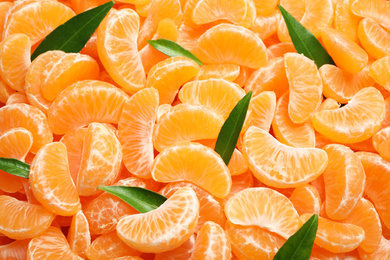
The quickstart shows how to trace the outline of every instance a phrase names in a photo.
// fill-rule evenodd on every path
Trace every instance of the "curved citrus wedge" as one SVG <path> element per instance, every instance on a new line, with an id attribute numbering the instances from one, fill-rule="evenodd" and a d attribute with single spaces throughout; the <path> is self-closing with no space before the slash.
<path id="1" fill-rule="evenodd" d="M 388 240 L 383 236 L 382 235 L 380 242 L 377 249 L 372 253 L 368 253 L 363 250 L 359 248 L 358 249 L 359 254 L 361 258 L 367 260 L 386 259 L 390 258 L 390 240 Z"/>
<path id="2" fill-rule="evenodd" d="M 36 155 L 32 163 L 30 172 L 29 179 L 34 196 L 41 204 L 49 210 L 58 215 L 67 216 L 71 216 L 77 213 L 81 208 L 80 199 L 77 192 L 76 187 L 71 177 L 69 169 L 66 147 L 63 143 L 53 142 L 42 147 Z"/>
<path id="3" fill-rule="evenodd" d="M 299 124 L 292 122 L 289 116 L 288 110 L 289 106 L 289 94 L 287 91 L 277 102 L 275 111 L 275 115 L 272 122 L 273 131 L 276 138 L 282 143 L 292 147 L 311 148 L 315 148 L 315 132 L 313 127 L 309 121 Z"/>
<path id="4" fill-rule="evenodd" d="M 250 30 L 240 26 L 228 24 L 219 24 L 206 31 L 198 40 L 192 52 L 204 63 L 233 63 L 255 69 L 257 69 L 267 64 L 267 58 L 266 47 L 260 38 Z"/>
<path id="5" fill-rule="evenodd" d="M 46 37 L 50 32 L 74 16 L 76 14 L 69 7 L 57 1 L 45 0 L 39 1 L 31 1 L 19 8 L 14 9 L 7 17 L 3 33 L 3 39 L 15 33 L 22 33 L 27 35 L 31 41 L 31 45 L 33 45 Z"/>
<path id="6" fill-rule="evenodd" d="M 372 141 L 375 149 L 381 156 L 383 158 L 388 161 L 390 161 L 390 148 L 389 150 L 390 144 L 390 127 L 387 127 L 379 131 L 373 136 Z"/>
<path id="7" fill-rule="evenodd" d="M 91 239 L 88 222 L 83 212 L 81 210 L 75 214 L 72 218 L 72 221 L 68 232 L 67 239 L 69 243 L 69 245 L 72 251 L 76 253 L 80 256 L 85 257 L 84 252 L 87 247 L 91 244 Z"/>
<path id="8" fill-rule="evenodd" d="M 210 193 L 194 184 L 187 182 L 174 182 L 168 184 L 162 189 L 158 192 L 161 194 L 169 198 L 171 196 L 178 190 L 184 187 L 188 187 L 192 188 L 195 192 L 199 200 L 199 206 L 200 204 L 199 213 L 199 217 L 195 232 L 196 233 L 199 231 L 203 224 L 207 222 L 207 221 L 211 221 L 222 226 L 225 224 L 226 220 L 221 203 L 217 200 Z"/>
<path id="9" fill-rule="evenodd" d="M 32 239 L 29 244 L 27 252 L 27 260 L 42 259 L 60 259 L 79 260 L 83 259 L 71 250 L 67 241 L 61 230 L 55 227 L 51 227 L 40 235 Z"/>
<path id="10" fill-rule="evenodd" d="M 299 124 L 304 122 L 311 117 L 322 102 L 322 81 L 316 65 L 313 61 L 301 54 L 291 53 L 284 54 L 284 62 L 286 70 L 286 73 L 289 84 L 289 93 L 288 114 L 293 123 Z"/>
<path id="11" fill-rule="evenodd" d="M 390 162 L 383 159 L 377 154 L 366 152 L 358 152 L 357 154 L 364 168 L 365 173 L 366 177 L 366 184 L 364 192 L 370 199 L 373 203 L 381 219 L 386 226 L 390 229 L 390 191 L 388 188 L 390 184 Z"/>
<path id="12" fill-rule="evenodd" d="M 323 149 L 328 154 L 328 164 L 323 174 L 324 178 L 326 197 L 326 212 L 330 219 L 339 220 L 346 218 L 356 206 L 363 194 L 365 183 L 365 178 L 364 169 L 359 159 L 351 149 L 345 146 L 337 144 L 326 145 Z"/>
<path id="13" fill-rule="evenodd" d="M 319 70 L 323 83 L 323 93 L 327 98 L 331 98 L 341 103 L 346 103 L 350 100 L 362 89 L 374 85 L 374 80 L 370 77 L 369 72 L 369 68 L 368 66 L 357 73 L 352 74 L 341 69 L 333 65 L 325 64 Z"/>
<path id="14" fill-rule="evenodd" d="M 381 93 L 374 87 L 369 87 L 361 90 L 353 97 L 347 105 L 339 109 L 329 110 L 323 110 L 313 115 L 312 122 L 315 130 L 330 140 L 341 143 L 355 143 L 363 141 L 374 135 L 380 127 L 385 115 L 385 108 L 384 99 Z"/>
<path id="15" fill-rule="evenodd" d="M 35 153 L 44 145 L 53 141 L 53 135 L 49 127 L 47 119 L 44 113 L 37 108 L 30 105 L 24 104 L 14 104 L 12 105 L 8 105 L 0 108 L 0 135 L 11 128 L 20 127 L 27 129 L 33 136 L 33 144 L 31 148 L 30 152 Z"/>
<path id="16" fill-rule="evenodd" d="M 390 19 L 388 15 L 390 12 L 390 3 L 384 0 L 356 0 L 352 3 L 351 8 L 351 10 L 355 15 L 366 18 L 370 18 L 375 20 L 382 26 L 390 30 Z"/>
<path id="17" fill-rule="evenodd" d="M 222 116 L 225 121 L 234 107 L 243 97 L 246 92 L 234 83 L 227 81 L 223 79 L 207 79 L 209 80 L 193 81 L 189 82 L 184 85 L 179 92 L 179 98 L 183 103 L 187 103 L 193 105 L 197 105 L 205 107 L 213 111 Z"/>
<path id="18" fill-rule="evenodd" d="M 371 64 L 369 72 L 371 76 L 375 79 L 375 81 L 381 85 L 388 91 L 390 91 L 390 56 L 388 56 L 377 60 Z"/>
<path id="19" fill-rule="evenodd" d="M 80 196 L 88 196 L 99 193 L 98 186 L 107 186 L 112 184 L 117 178 L 120 172 L 122 157 L 122 150 L 121 145 L 114 132 L 105 125 L 98 123 L 91 123 L 84 138 L 83 152 L 76 186 Z"/>
<path id="20" fill-rule="evenodd" d="M 198 260 L 208 259 L 212 260 L 213 259 L 227 260 L 231 259 L 231 247 L 230 242 L 223 228 L 219 225 L 211 221 L 208 221 L 202 225 L 202 227 L 198 233 L 195 244 L 195 247 L 190 259 L 193 260 L 200 259 Z"/>
<path id="21" fill-rule="evenodd" d="M 0 2 L 0 40 L 2 37 L 4 26 L 5 18 L 7 14 L 9 9 L 13 6 L 13 4 L 12 2 L 4 1 L 5 2 Z"/>
<path id="22" fill-rule="evenodd" d="M 317 214 L 318 215 L 320 211 L 321 205 L 321 199 L 319 194 L 317 190 L 314 186 L 308 184 L 304 186 L 296 188 L 293 192 L 291 196 L 289 198 L 290 200 L 293 204 L 299 215 L 301 215 L 305 213 Z"/>
<path id="23" fill-rule="evenodd" d="M 55 134 L 65 134 L 79 127 L 85 126 L 93 122 L 112 123 L 117 124 L 119 120 L 124 105 L 128 98 L 128 96 L 122 91 L 116 87 L 106 82 L 90 80 L 86 80 L 84 81 L 80 81 L 70 86 L 60 93 L 53 103 L 48 112 L 48 120 L 51 128 Z M 91 97 L 96 97 L 92 99 Z"/>
<path id="24" fill-rule="evenodd" d="M 137 47 L 137 40 L 140 23 L 139 15 L 133 9 L 123 9 L 118 11 L 111 11 L 102 22 L 98 29 L 97 44 L 99 57 L 105 68 L 115 82 L 119 84 L 126 92 L 133 93 L 145 87 L 146 81 L 145 73 Z"/>
<path id="25" fill-rule="evenodd" d="M 267 188 L 248 188 L 234 195 L 225 205 L 225 213 L 228 220 L 234 224 L 244 226 L 252 226 L 254 225 L 266 229 L 279 235 L 287 239 L 289 237 L 297 231 L 299 227 L 299 216 L 292 203 L 288 200 L 289 199 L 277 191 Z"/>
<path id="26" fill-rule="evenodd" d="M 365 237 L 363 229 L 357 226 L 351 224 L 335 222 L 321 217 L 319 217 L 318 223 L 318 227 L 316 237 L 314 243 L 319 246 L 331 252 L 335 253 L 348 252 L 352 251 L 359 246 Z M 313 215 L 311 214 L 307 213 L 300 216 L 301 221 L 304 223 Z"/>
<path id="27" fill-rule="evenodd" d="M 363 198 L 361 198 L 352 211 L 348 217 L 342 220 L 343 223 L 348 223 L 353 224 L 360 227 L 364 229 L 365 237 L 359 247 L 368 253 L 372 253 L 377 249 L 382 237 L 382 231 L 381 222 L 378 214 L 373 204 L 369 201 Z"/>
<path id="28" fill-rule="evenodd" d="M 169 146 L 179 142 L 206 139 L 217 139 L 220 130 L 224 122 L 222 117 L 216 113 L 206 108 L 199 106 L 195 106 L 187 104 L 182 104 L 175 106 L 161 117 L 155 127 L 153 134 L 153 143 L 156 150 L 160 152 Z"/>
<path id="29" fill-rule="evenodd" d="M 6 104 L 7 101 L 10 96 L 14 93 L 16 93 L 16 91 L 9 87 L 7 83 L 0 77 L 0 103 Z"/>
<path id="30" fill-rule="evenodd" d="M 10 95 L 7 101 L 6 105 L 16 104 L 21 103 L 25 104 L 29 104 L 29 103 L 26 96 L 23 92 L 18 92 Z"/>
<path id="31" fill-rule="evenodd" d="M 281 18 L 281 14 L 280 14 L 277 9 L 273 10 L 271 14 L 266 16 L 258 15 L 257 16 L 251 28 L 250 26 L 250 30 L 254 32 L 257 36 L 263 40 L 264 40 L 270 37 L 276 33 L 278 28 L 279 23 Z"/>
<path id="32" fill-rule="evenodd" d="M 221 64 L 204 64 L 204 65 L 200 67 L 200 70 L 198 74 L 195 78 L 195 80 L 205 80 L 213 78 L 218 79 L 224 79 L 232 82 L 238 78 L 240 71 L 240 66 L 232 63 L 223 63 Z"/>
<path id="33" fill-rule="evenodd" d="M 152 139 L 153 126 L 154 126 L 156 120 L 159 101 L 159 95 L 157 90 L 153 88 L 148 88 L 140 91 L 133 95 L 125 104 L 118 125 L 118 138 L 121 143 L 123 151 L 123 160 L 124 164 L 129 171 L 137 177 L 146 178 L 151 178 L 150 174 L 154 158 L 154 151 Z"/>
<path id="34" fill-rule="evenodd" d="M 27 250 L 30 240 L 26 239 L 27 240 L 17 240 L 5 245 L 1 245 L 0 248 L 0 258 L 3 259 L 26 259 Z"/>
<path id="35" fill-rule="evenodd" d="M 42 206 L 38 205 L 30 204 L 24 201 L 20 201 L 12 197 L 4 195 L 0 195 L 0 205 L 2 210 L 0 212 L 0 232 L 10 238 L 19 240 L 24 239 L 31 238 L 39 235 L 49 228 L 54 218 L 53 213 L 47 210 Z"/>
<path id="36" fill-rule="evenodd" d="M 180 260 L 181 259 L 185 260 L 190 258 L 192 253 L 194 249 L 195 244 L 196 234 L 193 234 L 190 238 L 179 247 L 170 251 L 159 253 L 156 254 L 154 260 L 169 260 L 176 259 Z"/>
<path id="37" fill-rule="evenodd" d="M 269 61 L 270 61 L 276 58 L 282 58 L 285 56 L 283 55 L 290 52 L 295 54 L 296 50 L 294 46 L 292 43 L 287 42 L 285 43 L 276 43 L 270 46 L 268 46 L 267 52 Z"/>
<path id="38" fill-rule="evenodd" d="M 153 179 L 159 182 L 168 183 L 166 182 L 189 181 L 199 186 L 218 198 L 222 198 L 228 195 L 232 182 L 229 170 L 219 155 L 215 151 L 210 148 L 197 143 L 192 143 L 184 142 L 167 148 L 156 157 L 153 165 L 152 174 Z"/>
<path id="39" fill-rule="evenodd" d="M 359 24 L 358 31 L 358 36 L 361 44 L 369 55 L 375 59 L 379 59 L 390 55 L 390 33 L 380 26 L 380 25 L 370 18 L 366 18 L 361 20 Z"/>
<path id="40" fill-rule="evenodd" d="M 368 61 L 368 54 L 355 42 L 347 36 L 335 29 L 331 28 L 325 28 L 321 33 L 321 38 L 325 48 L 334 61 L 337 66 L 342 69 L 350 73 L 357 73 L 363 69 L 367 65 Z"/>
<path id="41" fill-rule="evenodd" d="M 231 243 L 232 250 L 236 256 L 240 259 L 257 259 L 272 260 L 279 249 L 284 244 L 286 240 L 277 234 L 266 229 L 255 226 L 247 226 L 235 225 L 229 221 L 228 221 L 225 227 L 225 231 L 227 234 Z"/>
<path id="42" fill-rule="evenodd" d="M 279 142 L 267 132 L 261 129 L 254 127 L 250 127 L 244 135 L 243 148 L 243 153 L 246 158 L 250 168 L 255 177 L 265 184 L 273 187 L 284 188 L 301 186 L 317 178 L 325 169 L 328 162 L 328 158 L 325 151 L 315 148 L 298 148 L 290 147 Z"/>
<path id="43" fill-rule="evenodd" d="M 255 126 L 262 129 L 266 131 L 270 131 L 271 124 L 274 118 L 276 107 L 276 94 L 272 91 L 265 91 L 251 99 L 249 106 L 248 113 L 248 126 Z M 244 125 L 245 127 L 245 122 Z"/>
<path id="44" fill-rule="evenodd" d="M 344 1 L 338 1 L 338 2 L 335 6 L 334 24 L 334 28 L 341 32 L 355 42 L 358 42 L 357 29 L 361 18 L 357 16 L 352 12 L 351 7 L 352 3 L 356 0 L 348 0 Z"/>
<path id="45" fill-rule="evenodd" d="M 199 202 L 195 192 L 191 188 L 187 187 L 177 191 L 165 202 L 158 208 L 152 211 L 142 214 L 137 214 L 125 217 L 118 222 L 117 229 L 117 234 L 125 243 L 134 248 L 143 252 L 150 252 L 157 253 L 172 250 L 178 247 L 188 240 L 195 230 L 199 215 Z"/>
<path id="46" fill-rule="evenodd" d="M 24 83 L 27 70 L 31 63 L 30 56 L 30 52 L 31 44 L 30 40 L 27 35 L 19 33 L 8 36 L 2 41 L 0 45 L 0 74 L 3 80 L 13 89 L 19 92 L 24 93 Z"/>
<path id="47" fill-rule="evenodd" d="M 186 57 L 171 57 L 160 62 L 153 67 L 149 72 L 146 87 L 152 87 L 158 90 L 160 98 L 160 104 L 171 104 L 174 100 L 177 93 L 180 87 L 185 83 L 196 76 L 200 69 L 198 64 L 194 61 Z"/>

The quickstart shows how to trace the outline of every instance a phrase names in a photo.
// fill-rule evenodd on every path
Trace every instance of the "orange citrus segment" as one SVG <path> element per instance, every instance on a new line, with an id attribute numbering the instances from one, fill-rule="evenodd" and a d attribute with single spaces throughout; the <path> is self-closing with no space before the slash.
<path id="1" fill-rule="evenodd" d="M 191 188 L 187 187 L 177 191 L 165 202 L 158 208 L 152 211 L 142 214 L 137 214 L 124 217 L 118 222 L 117 229 L 117 233 L 120 239 L 133 248 L 145 252 L 150 252 L 157 253 L 172 250 L 178 247 L 188 240 L 194 231 L 199 217 L 199 202 L 195 192 Z"/>
<path id="2" fill-rule="evenodd" d="M 0 77 L 0 103 L 6 104 L 7 101 L 10 96 L 14 93 L 16 93 L 16 91 L 9 87 L 7 83 Z"/>
<path id="3" fill-rule="evenodd" d="M 287 146 L 279 142 L 267 132 L 261 129 L 254 127 L 250 127 L 245 134 L 243 144 L 243 153 L 246 158 L 250 168 L 255 177 L 265 184 L 273 187 L 284 188 L 300 186 L 309 182 L 315 179 L 324 171 L 328 161 L 325 151 L 315 148 L 296 148 Z"/>
<path id="4" fill-rule="evenodd" d="M 84 252 L 87 247 L 91 244 L 91 239 L 88 222 L 83 212 L 79 210 L 79 212 L 75 214 L 72 218 L 72 222 L 70 227 L 68 233 L 67 239 L 71 248 L 73 252 L 77 253 L 80 257 L 85 257 Z"/>
<path id="5" fill-rule="evenodd" d="M 4 132 L 0 137 L 0 157 L 13 158 L 24 161 L 33 143 L 33 136 L 30 131 L 29 131 L 24 128 L 20 127 L 16 127 Z"/>
<path id="6" fill-rule="evenodd" d="M 276 43 L 268 47 L 267 54 L 268 54 L 268 58 L 271 62 L 272 59 L 278 58 L 282 58 L 284 55 L 285 54 L 290 52 L 295 53 L 296 51 L 294 45 L 291 43 Z"/>
<path id="7" fill-rule="evenodd" d="M 260 38 L 264 40 L 273 35 L 277 32 L 278 26 L 281 18 L 280 11 L 279 13 L 276 9 L 272 11 L 272 13 L 266 16 L 258 15 L 257 16 L 252 27 L 248 28 L 252 31 Z"/>
<path id="8" fill-rule="evenodd" d="M 369 71 L 370 75 L 374 78 L 376 82 L 383 86 L 387 91 L 390 91 L 390 56 L 388 56 L 377 60 L 371 64 Z"/>
<path id="9" fill-rule="evenodd" d="M 124 105 L 128 98 L 128 96 L 122 91 L 116 87 L 106 82 L 89 80 L 80 81 L 70 86 L 60 93 L 53 103 L 48 112 L 48 120 L 51 128 L 55 134 L 65 134 L 79 127 L 85 126 L 92 122 L 111 123 L 117 124 L 119 120 Z"/>
<path id="10" fill-rule="evenodd" d="M 241 26 L 228 24 L 219 24 L 206 31 L 198 40 L 194 48 L 193 53 L 204 63 L 233 63 L 255 69 L 257 69 L 265 65 L 267 61 L 267 55 L 265 46 L 261 39 L 251 31 Z"/>
<path id="11" fill-rule="evenodd" d="M 201 66 L 198 74 L 195 78 L 195 80 L 205 80 L 213 78 L 218 79 L 224 79 L 232 82 L 238 78 L 240 71 L 240 66 L 237 65 L 232 63 L 223 63 L 221 64 L 205 64 Z"/>
<path id="12" fill-rule="evenodd" d="M 40 205 L 29 204 L 29 203 L 25 201 L 21 201 L 9 196 L 5 195 L 0 195 L 0 205 L 2 209 L 0 212 L 0 232 L 10 238 L 15 239 L 25 239 L 34 237 L 42 233 L 49 228 L 54 218 L 53 213 L 47 210 Z"/>
<path id="13" fill-rule="evenodd" d="M 379 153 L 381 157 L 388 161 L 390 161 L 390 156 L 389 149 L 390 145 L 389 141 L 390 133 L 390 127 L 387 127 L 379 131 L 373 136 L 372 140 L 375 150 Z"/>
<path id="14" fill-rule="evenodd" d="M 126 92 L 133 93 L 145 87 L 146 81 L 145 73 L 137 47 L 137 40 L 140 23 L 139 15 L 134 10 L 128 9 L 123 9 L 118 11 L 111 11 L 102 22 L 98 29 L 97 44 L 99 57 L 105 68 L 110 75 Z"/>
<path id="15" fill-rule="evenodd" d="M 67 156 L 66 147 L 63 143 L 53 142 L 42 147 L 35 157 L 32 163 L 29 178 L 33 193 L 36 199 L 45 207 L 49 210 L 58 215 L 67 216 L 71 216 L 77 213 L 81 208 L 80 200 L 74 183 L 70 175 L 68 160 Z"/>
<path id="16" fill-rule="evenodd" d="M 203 139 L 216 139 L 224 122 L 222 117 L 216 113 L 206 108 L 187 104 L 181 104 L 176 106 L 175 106 L 161 117 L 154 130 L 153 135 L 153 143 L 156 150 L 160 152 L 167 147 L 176 143 Z"/>
<path id="17" fill-rule="evenodd" d="M 270 131 L 271 124 L 275 114 L 276 106 L 276 94 L 272 91 L 265 91 L 251 99 L 249 106 L 248 113 L 248 118 L 245 120 L 248 120 L 248 128 L 251 126 L 255 126 L 262 129 L 266 131 Z"/>
<path id="18" fill-rule="evenodd" d="M 299 216 L 292 203 L 288 199 L 288 198 L 276 191 L 268 188 L 248 188 L 234 195 L 225 205 L 225 213 L 228 220 L 234 224 L 244 226 L 250 226 L 255 225 L 275 233 L 287 239 L 289 237 L 298 230 L 299 222 Z"/>
<path id="19" fill-rule="evenodd" d="M 13 4 L 12 2 L 4 1 L 5 2 L 0 2 L 0 40 L 2 37 L 4 26 L 5 18 L 7 14 L 9 9 L 11 8 Z"/>
<path id="20" fill-rule="evenodd" d="M 338 2 L 335 7 L 334 24 L 335 29 L 336 29 L 341 32 L 352 40 L 356 42 L 358 41 L 357 30 L 361 18 L 357 16 L 352 12 L 351 7 L 352 3 L 356 0 L 348 0 L 344 1 L 338 1 Z"/>
<path id="21" fill-rule="evenodd" d="M 305 213 L 317 214 L 318 215 L 320 211 L 321 205 L 321 199 L 319 194 L 317 190 L 314 186 L 307 184 L 307 185 L 300 187 L 296 188 L 293 192 L 289 198 L 289 199 L 293 204 L 299 215 L 301 215 Z"/>
<path id="22" fill-rule="evenodd" d="M 369 87 L 361 90 L 351 99 L 347 105 L 341 108 L 332 110 L 324 110 L 320 111 L 313 116 L 312 121 L 315 130 L 327 138 L 336 142 L 343 143 L 355 143 L 363 141 L 374 135 L 379 128 L 384 118 L 385 109 L 383 96 L 381 94 L 375 87 Z"/>
<path id="23" fill-rule="evenodd" d="M 168 183 L 166 182 L 189 181 L 199 186 L 218 198 L 222 198 L 228 195 L 230 191 L 232 182 L 229 170 L 219 155 L 210 148 L 197 143 L 190 143 L 184 142 L 167 148 L 156 157 L 153 165 L 152 174 L 153 179 L 159 182 Z"/>
<path id="24" fill-rule="evenodd" d="M 5 259 L 26 259 L 26 257 L 28 245 L 30 241 L 31 240 L 27 239 L 25 240 L 16 240 L 8 244 L 0 246 L 0 258 Z"/>
<path id="25" fill-rule="evenodd" d="M 369 55 L 374 58 L 377 59 L 390 55 L 390 32 L 381 27 L 380 25 L 370 18 L 366 18 L 361 20 L 359 24 L 358 31 L 358 36 L 361 44 Z"/>
<path id="26" fill-rule="evenodd" d="M 159 253 L 156 254 L 154 260 L 172 260 L 172 258 L 180 260 L 181 259 L 185 260 L 190 258 L 194 248 L 195 244 L 195 242 L 196 234 L 193 234 L 190 238 L 179 247 L 170 251 Z"/>
<path id="27" fill-rule="evenodd" d="M 358 248 L 358 251 L 361 258 L 367 260 L 386 259 L 390 258 L 390 241 L 383 236 L 382 236 L 379 244 L 377 250 L 372 253 L 368 253 L 363 250 Z"/>
<path id="28" fill-rule="evenodd" d="M 366 18 L 371 18 L 375 20 L 382 26 L 389 30 L 390 30 L 390 17 L 389 19 L 388 15 L 390 12 L 390 3 L 387 2 L 389 1 L 383 0 L 356 0 L 352 3 L 351 8 L 352 11 L 355 15 Z"/>
<path id="29" fill-rule="evenodd" d="M 25 104 L 29 104 L 29 103 L 25 94 L 21 92 L 16 92 L 18 93 L 12 93 L 14 94 L 10 95 L 7 101 L 6 105 L 16 104 L 21 103 Z"/>

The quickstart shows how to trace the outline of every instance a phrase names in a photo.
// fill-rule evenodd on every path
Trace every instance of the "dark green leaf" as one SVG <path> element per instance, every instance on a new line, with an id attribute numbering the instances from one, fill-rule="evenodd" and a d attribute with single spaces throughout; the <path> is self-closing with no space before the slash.
<path id="1" fill-rule="evenodd" d="M 314 61 L 318 68 L 325 64 L 335 64 L 333 60 L 321 44 L 310 31 L 309 31 L 298 21 L 282 7 L 283 6 L 278 5 L 279 10 L 280 10 L 288 29 L 291 38 L 294 46 L 297 52 L 306 56 Z"/>
<path id="2" fill-rule="evenodd" d="M 86 11 L 72 18 L 52 31 L 41 43 L 36 49 L 32 55 L 31 60 L 33 60 L 42 53 L 52 50 L 61 50 L 68 53 L 76 53 L 80 52 L 111 8 L 114 4 L 114 0 L 92 9 Z"/>
<path id="3" fill-rule="evenodd" d="M 195 55 L 175 42 L 170 40 L 164 39 L 160 39 L 156 40 L 148 40 L 148 43 L 157 50 L 165 54 L 170 57 L 183 56 L 191 59 L 195 61 L 195 62 L 200 65 L 204 65 L 203 64 Z"/>
<path id="4" fill-rule="evenodd" d="M 0 158 L 0 170 L 2 170 L 10 174 L 14 175 L 28 179 L 29 177 L 30 165 L 26 163 L 16 159 L 10 158 Z"/>
<path id="5" fill-rule="evenodd" d="M 250 91 L 239 101 L 233 109 L 223 125 L 218 136 L 215 148 L 215 151 L 221 156 L 227 166 L 235 149 L 235 148 L 245 120 L 250 101 L 252 95 L 252 91 Z"/>
<path id="6" fill-rule="evenodd" d="M 142 188 L 138 187 L 118 186 L 104 186 L 98 188 L 114 195 L 118 197 L 127 203 L 140 212 L 144 213 L 148 212 L 157 208 L 167 200 L 167 198 L 155 192 Z"/>
<path id="7" fill-rule="evenodd" d="M 318 216 L 314 214 L 295 234 L 294 234 L 289 238 L 279 250 L 275 256 L 273 260 L 309 260 L 312 250 L 317 231 L 318 225 Z"/>

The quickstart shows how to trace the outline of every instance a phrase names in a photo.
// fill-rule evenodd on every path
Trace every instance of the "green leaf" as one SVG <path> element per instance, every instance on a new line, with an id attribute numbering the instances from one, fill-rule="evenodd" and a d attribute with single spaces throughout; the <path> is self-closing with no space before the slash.
<path id="1" fill-rule="evenodd" d="M 118 197 L 130 205 L 141 213 L 145 213 L 158 208 L 162 204 L 168 199 L 162 195 L 152 191 L 140 187 L 118 186 L 102 186 L 98 188 L 114 195 Z"/>
<path id="2" fill-rule="evenodd" d="M 78 53 L 85 45 L 114 4 L 114 0 L 79 14 L 58 27 L 49 34 L 36 49 L 32 55 L 31 60 L 33 60 L 42 53 L 52 50 L 61 50 L 68 53 Z"/>
<path id="3" fill-rule="evenodd" d="M 245 120 L 250 101 L 252 95 L 252 91 L 250 91 L 238 102 L 231 112 L 229 116 L 226 120 L 221 129 L 216 142 L 215 151 L 221 156 L 227 166 L 235 149 L 235 148 Z"/>
<path id="4" fill-rule="evenodd" d="M 318 68 L 325 64 L 330 64 L 335 65 L 334 61 L 321 44 L 310 31 L 309 31 L 298 21 L 281 6 L 279 4 L 278 7 L 283 17 L 288 29 L 291 38 L 294 46 L 297 52 L 306 56 L 314 61 Z"/>
<path id="5" fill-rule="evenodd" d="M 22 161 L 12 158 L 0 158 L 0 170 L 2 170 L 10 174 L 14 175 L 28 179 L 29 177 L 30 165 Z"/>
<path id="6" fill-rule="evenodd" d="M 295 234 L 294 234 L 289 238 L 279 250 L 275 256 L 273 260 L 287 260 L 291 259 L 298 260 L 309 260 L 312 250 L 317 231 L 318 225 L 318 216 L 314 214 Z"/>
<path id="7" fill-rule="evenodd" d="M 157 50 L 165 54 L 170 57 L 184 56 L 193 60 L 199 65 L 203 65 L 203 64 L 196 56 L 186 49 L 177 43 L 173 41 L 165 39 L 160 39 L 156 40 L 148 40 L 148 43 Z"/>

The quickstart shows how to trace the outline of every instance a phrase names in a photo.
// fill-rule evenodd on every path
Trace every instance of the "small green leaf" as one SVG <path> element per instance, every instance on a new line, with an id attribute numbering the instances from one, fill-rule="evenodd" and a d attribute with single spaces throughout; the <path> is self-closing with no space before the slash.
<path id="1" fill-rule="evenodd" d="M 0 170 L 2 170 L 10 174 L 14 175 L 28 179 L 29 177 L 30 165 L 26 163 L 16 159 L 10 158 L 0 158 Z"/>
<path id="2" fill-rule="evenodd" d="M 162 195 L 152 191 L 140 187 L 118 186 L 103 186 L 98 188 L 114 195 L 118 197 L 130 205 L 135 209 L 142 213 L 145 213 L 158 208 L 162 204 L 168 199 Z"/>
<path id="3" fill-rule="evenodd" d="M 279 250 L 275 256 L 274 260 L 308 260 L 310 257 L 312 250 L 317 231 L 318 225 L 318 216 L 314 214 L 295 234 L 294 234 L 289 238 Z"/>
<path id="4" fill-rule="evenodd" d="M 157 50 L 165 54 L 170 57 L 184 56 L 193 60 L 199 65 L 203 65 L 203 64 L 196 56 L 186 49 L 181 46 L 177 43 L 173 41 L 165 39 L 159 39 L 157 40 L 148 40 L 148 43 Z"/>
<path id="5" fill-rule="evenodd" d="M 291 38 L 294 46 L 297 52 L 306 56 L 314 61 L 318 68 L 325 64 L 330 64 L 335 65 L 334 61 L 321 44 L 310 31 L 309 31 L 298 21 L 281 6 L 279 4 L 278 7 L 283 17 L 288 29 Z"/>
<path id="6" fill-rule="evenodd" d="M 78 53 L 85 45 L 114 4 L 114 0 L 79 14 L 58 27 L 49 34 L 36 49 L 32 55 L 31 60 L 33 60 L 42 53 L 52 50 L 61 50 L 68 53 Z"/>
<path id="7" fill-rule="evenodd" d="M 227 166 L 235 149 L 235 148 L 245 120 L 250 101 L 252 95 L 252 91 L 250 91 L 238 102 L 231 112 L 229 116 L 226 120 L 221 129 L 216 142 L 215 151 L 221 156 Z"/>

